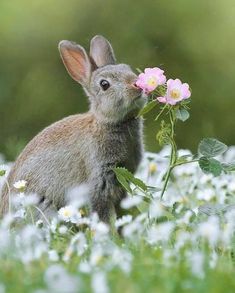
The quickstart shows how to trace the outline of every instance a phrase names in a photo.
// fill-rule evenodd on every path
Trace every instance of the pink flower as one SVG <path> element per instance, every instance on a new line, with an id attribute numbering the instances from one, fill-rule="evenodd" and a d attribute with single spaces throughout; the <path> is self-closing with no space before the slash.
<path id="1" fill-rule="evenodd" d="M 137 80 L 136 83 L 137 86 L 145 91 L 145 93 L 149 93 L 156 89 L 157 87 L 158 86 L 163 84 L 166 82 L 166 78 L 164 74 L 164 71 L 159 68 L 155 67 L 156 68 L 147 68 L 143 71 L 145 72 L 139 75 Z"/>
<path id="2" fill-rule="evenodd" d="M 189 85 L 187 83 L 183 83 L 178 79 L 172 80 L 174 79 L 169 79 L 167 82 L 167 88 L 166 95 L 162 97 L 159 97 L 157 98 L 159 102 L 167 104 L 174 105 L 181 101 L 185 99 L 188 99 L 191 95 L 191 93 L 189 89 Z"/>

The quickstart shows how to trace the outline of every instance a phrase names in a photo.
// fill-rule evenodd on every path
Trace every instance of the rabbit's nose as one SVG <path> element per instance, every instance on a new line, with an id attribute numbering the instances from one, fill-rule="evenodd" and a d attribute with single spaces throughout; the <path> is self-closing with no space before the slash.
<path id="1" fill-rule="evenodd" d="M 135 81 L 133 84 L 133 85 L 135 88 L 139 88 L 138 87 L 136 83 Z"/>

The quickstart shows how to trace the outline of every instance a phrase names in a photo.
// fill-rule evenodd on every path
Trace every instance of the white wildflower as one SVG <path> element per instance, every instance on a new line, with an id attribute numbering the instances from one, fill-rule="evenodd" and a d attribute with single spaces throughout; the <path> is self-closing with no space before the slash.
<path id="1" fill-rule="evenodd" d="M 94 237 L 93 239 L 96 241 L 102 241 L 108 237 L 109 233 L 110 230 L 108 225 L 102 222 L 99 222 L 94 224 L 94 222 L 91 226 L 91 230 L 93 231 Z"/>
<path id="2" fill-rule="evenodd" d="M 230 182 L 229 182 L 227 186 L 228 190 L 229 191 L 234 193 L 235 191 L 235 181 L 234 180 Z"/>
<path id="3" fill-rule="evenodd" d="M 210 256 L 209 264 L 210 268 L 214 269 L 216 267 L 218 259 L 218 254 L 213 250 Z"/>
<path id="4" fill-rule="evenodd" d="M 4 254 L 4 251 L 9 249 L 11 245 L 11 235 L 9 231 L 10 230 L 0 229 L 0 240 L 1 238 L 0 245 L 0 256 L 3 252 Z"/>
<path id="5" fill-rule="evenodd" d="M 177 233 L 177 238 L 175 242 L 175 246 L 174 244 L 176 250 L 179 250 L 189 242 L 192 240 L 192 236 L 189 232 L 181 231 Z"/>
<path id="6" fill-rule="evenodd" d="M 125 274 L 129 274 L 131 270 L 132 266 L 132 255 L 129 251 L 115 247 L 116 248 L 112 251 L 111 258 L 111 263 L 116 266 L 120 267 L 120 268 Z"/>
<path id="7" fill-rule="evenodd" d="M 233 237 L 235 233 L 235 210 L 228 212 L 225 215 L 225 217 L 227 221 L 224 226 L 223 229 L 221 236 L 221 239 L 225 246 L 229 248 L 232 243 Z"/>
<path id="8" fill-rule="evenodd" d="M 71 244 L 75 249 L 77 252 L 78 256 L 79 256 L 83 255 L 86 250 L 88 247 L 85 235 L 81 232 L 78 233 L 74 236 L 73 236 L 71 240 Z"/>
<path id="9" fill-rule="evenodd" d="M 99 265 L 101 261 L 103 258 L 104 252 L 101 246 L 93 246 L 93 247 L 90 257 L 90 263 L 92 267 Z"/>
<path id="10" fill-rule="evenodd" d="M 171 222 L 165 222 L 167 223 L 163 223 L 156 226 L 154 226 L 149 229 L 147 239 L 150 244 L 154 244 L 158 242 L 165 242 L 169 241 L 171 233 L 172 232 L 174 228 L 174 224 Z"/>
<path id="11" fill-rule="evenodd" d="M 6 229 L 10 228 L 11 225 L 14 221 L 14 215 L 11 213 L 6 213 L 8 214 L 4 215 L 3 220 L 2 218 L 0 225 L 2 226 L 0 227 Z"/>
<path id="12" fill-rule="evenodd" d="M 215 198 L 215 191 L 213 189 L 209 188 L 204 188 L 203 190 L 199 190 L 197 193 L 197 198 L 200 200 L 210 201 L 214 196 Z"/>
<path id="13" fill-rule="evenodd" d="M 55 251 L 57 250 L 49 250 L 48 252 L 48 256 L 50 261 L 55 261 L 55 262 L 59 260 L 59 257 L 57 252 Z"/>
<path id="14" fill-rule="evenodd" d="M 121 201 L 121 207 L 125 209 L 129 209 L 141 203 L 142 201 L 142 197 L 140 196 L 129 196 L 125 198 Z"/>
<path id="15" fill-rule="evenodd" d="M 50 229 L 52 233 L 55 233 L 57 228 L 58 222 L 57 218 L 53 218 L 50 223 Z"/>
<path id="16" fill-rule="evenodd" d="M 150 174 L 154 174 L 157 170 L 157 164 L 154 162 L 150 162 L 149 165 L 149 170 Z"/>
<path id="17" fill-rule="evenodd" d="M 79 271 L 86 274 L 90 274 L 92 270 L 92 268 L 90 264 L 86 261 L 82 261 L 81 263 L 80 261 L 79 268 L 78 266 Z"/>
<path id="18" fill-rule="evenodd" d="M 61 234 L 66 234 L 68 230 L 68 228 L 64 225 L 63 225 L 58 228 L 58 232 Z"/>
<path id="19" fill-rule="evenodd" d="M 35 226 L 36 224 L 36 227 L 41 228 L 43 227 L 43 222 L 40 218 L 37 222 L 36 220 Z"/>
<path id="20" fill-rule="evenodd" d="M 105 273 L 100 271 L 101 272 L 95 272 L 92 276 L 92 288 L 94 293 L 107 293 L 109 292 L 109 288 L 108 287 L 106 275 Z"/>
<path id="21" fill-rule="evenodd" d="M 56 292 L 60 293 L 65 292 L 78 292 L 79 290 L 79 279 L 76 277 L 70 275 L 61 265 L 55 264 L 47 268 L 46 272 L 45 273 L 44 278 L 50 292 Z"/>
<path id="22" fill-rule="evenodd" d="M 195 173 L 197 165 L 197 163 L 191 163 L 189 164 L 181 165 L 175 168 L 174 170 L 174 174 L 177 178 L 178 177 L 186 175 L 190 175 L 190 176 Z"/>
<path id="23" fill-rule="evenodd" d="M 213 216 L 211 216 L 206 222 L 200 223 L 197 231 L 199 236 L 205 239 L 209 242 L 211 246 L 214 246 L 217 242 L 219 238 L 220 234 L 220 232 L 219 221 L 217 217 Z"/>
<path id="24" fill-rule="evenodd" d="M 24 190 L 26 186 L 27 182 L 28 181 L 22 180 L 20 180 L 16 182 L 12 185 L 17 189 L 20 190 Z"/>
<path id="25" fill-rule="evenodd" d="M 200 178 L 200 183 L 203 185 L 207 183 L 211 182 L 212 178 L 213 180 L 213 175 L 211 174 L 203 174 Z"/>
<path id="26" fill-rule="evenodd" d="M 204 271 L 204 256 L 202 252 L 198 251 L 194 251 L 192 252 L 188 252 L 189 265 L 191 269 L 193 275 L 199 278 L 203 278 L 205 274 Z"/>
<path id="27" fill-rule="evenodd" d="M 150 204 L 149 211 L 149 217 L 152 218 L 156 218 L 160 217 L 164 215 L 165 211 L 164 207 L 160 201 L 154 201 Z"/>
<path id="28" fill-rule="evenodd" d="M 89 186 L 86 184 L 81 184 L 81 185 L 71 188 L 68 192 L 66 196 L 68 204 L 78 209 L 79 209 L 88 203 L 90 190 L 89 192 Z"/>
<path id="29" fill-rule="evenodd" d="M 24 201 L 23 203 L 24 207 L 32 206 L 37 204 L 39 202 L 39 198 L 37 194 L 28 194 L 28 195 L 24 197 Z"/>
<path id="30" fill-rule="evenodd" d="M 14 214 L 13 213 L 14 218 L 24 219 L 26 216 L 26 210 L 23 208 L 18 209 Z"/>
<path id="31" fill-rule="evenodd" d="M 178 224 L 184 224 L 188 225 L 190 221 L 192 216 L 193 216 L 193 212 L 191 210 L 187 210 L 183 216 L 176 221 Z"/>
<path id="32" fill-rule="evenodd" d="M 135 234 L 139 235 L 141 233 L 143 226 L 142 228 L 142 224 L 136 221 L 132 222 L 124 226 L 122 232 L 123 236 L 127 238 L 132 238 Z"/>
<path id="33" fill-rule="evenodd" d="M 164 266 L 168 266 L 169 267 L 171 266 L 173 261 L 176 256 L 173 250 L 169 249 L 168 250 L 167 248 L 163 250 L 163 254 Z"/>
<path id="34" fill-rule="evenodd" d="M 132 215 L 126 215 L 122 216 L 123 217 L 117 219 L 115 223 L 115 226 L 116 228 L 121 227 L 131 222 L 132 220 Z"/>
<path id="35" fill-rule="evenodd" d="M 81 214 L 80 213 L 74 206 L 69 205 L 62 208 L 58 211 L 59 219 L 63 221 L 68 222 L 76 223 L 79 218 L 81 218 Z"/>

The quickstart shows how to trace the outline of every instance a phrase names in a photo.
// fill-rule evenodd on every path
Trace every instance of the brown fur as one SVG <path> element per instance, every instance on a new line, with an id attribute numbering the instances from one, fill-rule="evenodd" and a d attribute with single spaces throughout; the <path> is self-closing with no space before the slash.
<path id="1" fill-rule="evenodd" d="M 82 84 L 90 99 L 91 107 L 88 113 L 70 116 L 59 121 L 46 128 L 35 137 L 25 148 L 16 161 L 8 177 L 11 193 L 16 192 L 12 187 L 14 182 L 21 180 L 27 180 L 26 193 L 36 193 L 40 196 L 39 208 L 48 216 L 53 212 L 65 205 L 65 195 L 69 188 L 85 183 L 89 186 L 89 199 L 92 210 L 97 212 L 101 220 L 108 222 L 113 211 L 118 209 L 119 202 L 126 194 L 118 183 L 112 169 L 117 166 L 124 166 L 134 173 L 141 158 L 142 148 L 142 121 L 134 117 L 144 102 L 140 90 L 133 86 L 136 76 L 127 65 L 113 65 L 114 59 L 111 45 L 103 37 L 97 36 L 92 41 L 91 57 L 87 56 L 85 50 L 80 46 L 67 42 L 63 42 L 61 52 L 64 63 L 72 77 Z M 9 197 L 8 187 L 4 185 L 2 193 L 0 211 L 2 216 L 8 211 Z M 109 90 L 105 91 L 100 88 L 100 79 L 106 79 L 110 81 L 111 85 Z M 98 60 L 99 68 L 95 70 L 88 59 L 90 58 L 94 61 Z M 100 56 L 103 50 L 106 55 Z M 110 64 L 105 64 L 105 59 Z M 94 51 L 100 46 L 99 50 Z M 89 71 L 93 68 L 93 72 Z"/>

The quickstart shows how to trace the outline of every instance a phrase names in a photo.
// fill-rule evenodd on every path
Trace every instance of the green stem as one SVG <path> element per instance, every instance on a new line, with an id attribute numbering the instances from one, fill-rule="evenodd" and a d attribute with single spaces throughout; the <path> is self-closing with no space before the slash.
<path id="1" fill-rule="evenodd" d="M 164 194 L 167 187 L 167 186 L 170 176 L 172 169 L 172 168 L 170 165 L 165 176 L 165 179 L 163 187 L 161 194 L 160 198 L 161 197 L 162 200 Z"/>
<path id="2" fill-rule="evenodd" d="M 173 169 L 175 164 L 177 160 L 177 147 L 174 140 L 174 134 L 175 136 L 174 130 L 176 118 L 175 120 L 174 112 L 171 109 L 169 113 L 170 115 L 171 132 L 170 135 L 170 144 L 171 148 L 170 163 L 167 172 L 166 172 L 163 188 L 160 196 L 161 198 L 162 199 L 167 187 L 168 182 L 171 174 L 172 169 Z"/>
<path id="3" fill-rule="evenodd" d="M 164 111 L 168 105 L 166 103 L 165 105 L 156 117 L 155 120 L 156 121 L 157 121 Z"/>
<path id="4" fill-rule="evenodd" d="M 176 163 L 175 163 L 173 167 L 174 168 L 178 166 L 191 163 L 198 162 L 199 160 L 200 159 L 196 159 L 194 160 L 184 162 Z"/>

